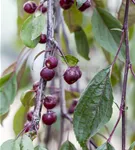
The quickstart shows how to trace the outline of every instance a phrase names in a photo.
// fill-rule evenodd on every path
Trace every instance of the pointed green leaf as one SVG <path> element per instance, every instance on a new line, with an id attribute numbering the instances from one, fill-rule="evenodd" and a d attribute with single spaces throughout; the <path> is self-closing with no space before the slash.
<path id="1" fill-rule="evenodd" d="M 131 145 L 129 149 L 130 150 L 134 150 L 135 146 L 135 140 Z"/>
<path id="2" fill-rule="evenodd" d="M 47 149 L 40 145 L 39 145 L 35 147 L 34 150 L 47 150 Z"/>
<path id="3" fill-rule="evenodd" d="M 21 96 L 21 101 L 23 105 L 23 106 L 28 107 L 35 105 L 34 104 L 35 92 L 31 90 L 28 90 L 24 92 Z"/>
<path id="4" fill-rule="evenodd" d="M 76 66 L 79 61 L 75 56 L 71 55 L 64 55 L 66 56 L 62 57 L 62 59 L 64 62 L 66 58 L 66 62 L 67 62 L 69 66 Z"/>
<path id="5" fill-rule="evenodd" d="M 14 139 L 10 140 L 9 140 L 3 143 L 0 148 L 2 150 L 34 150 L 33 145 L 31 140 L 28 136 L 24 135 L 23 136 L 18 138 L 17 140 L 12 140 Z"/>
<path id="6" fill-rule="evenodd" d="M 64 19 L 71 33 L 72 32 L 73 32 L 77 30 L 79 28 L 77 27 L 81 25 L 83 20 L 83 16 L 81 12 L 77 9 L 75 5 L 73 5 L 70 9 L 66 10 L 63 11 Z"/>
<path id="7" fill-rule="evenodd" d="M 78 27 L 80 28 L 76 31 L 75 32 L 75 39 L 77 50 L 77 51 L 81 56 L 87 60 L 90 60 L 89 55 L 89 46 L 86 34 L 85 33 L 81 27 Z"/>
<path id="8" fill-rule="evenodd" d="M 17 89 L 17 85 L 16 76 L 14 73 L 8 80 L 8 81 L 4 83 L 2 87 L 0 87 L 0 116 L 8 112 L 10 106 L 13 102 L 16 95 Z"/>
<path id="9" fill-rule="evenodd" d="M 94 0 L 95 3 L 97 7 L 105 8 L 107 0 Z"/>
<path id="10" fill-rule="evenodd" d="M 128 22 L 129 26 L 133 26 L 131 25 L 135 24 L 135 5 L 131 2 L 133 1 L 130 1 L 129 10 L 128 18 Z M 118 13 L 118 17 L 121 22 L 123 23 L 124 17 L 125 12 L 126 0 L 123 0 L 119 11 Z"/>
<path id="11" fill-rule="evenodd" d="M 33 27 L 32 29 L 33 25 L 33 22 L 32 24 L 34 17 L 33 15 L 27 18 L 22 26 L 22 27 L 20 35 L 21 39 L 23 42 L 27 47 L 32 48 L 36 47 L 36 46 L 38 43 L 40 39 L 40 37 L 37 37 L 35 40 L 31 40 L 32 38 Z"/>
<path id="12" fill-rule="evenodd" d="M 104 143 L 104 144 L 97 148 L 96 150 L 115 150 L 113 146 L 112 145 L 108 143 Z"/>
<path id="13" fill-rule="evenodd" d="M 32 36 L 31 40 L 35 40 L 38 36 L 39 37 L 43 30 L 45 26 L 45 18 L 44 14 L 42 14 L 38 16 L 33 19 L 32 24 Z"/>
<path id="14" fill-rule="evenodd" d="M 69 141 L 65 141 L 67 142 L 64 142 L 60 149 L 61 150 L 76 150 L 75 146 Z"/>
<path id="15" fill-rule="evenodd" d="M 110 30 L 114 28 L 121 29 L 122 27 L 119 21 L 115 18 L 108 12 L 103 9 L 99 8 L 97 8 L 96 10 L 95 8 L 92 18 L 92 29 L 94 36 L 96 40 L 105 50 L 109 52 L 114 56 L 115 56 L 119 46 L 121 36 L 121 32 L 113 30 Z M 125 45 L 123 44 L 120 52 L 119 57 L 122 61 L 123 60 L 125 59 Z"/>
<path id="16" fill-rule="evenodd" d="M 13 129 L 16 135 L 18 135 L 24 127 L 24 124 L 26 120 L 25 117 L 26 119 L 26 115 L 29 109 L 28 107 L 21 106 L 16 113 L 14 117 L 13 124 Z"/>
<path id="17" fill-rule="evenodd" d="M 97 74 L 90 82 L 87 87 L 82 94 L 79 100 L 79 102 L 76 108 L 74 113 L 73 124 L 75 134 L 78 141 L 82 147 L 87 149 L 86 147 L 86 143 L 89 137 L 91 137 L 95 135 L 99 130 L 101 128 L 110 120 L 112 113 L 112 108 L 113 100 L 112 89 L 110 81 L 110 68 L 106 68 L 108 69 L 104 69 Z"/>

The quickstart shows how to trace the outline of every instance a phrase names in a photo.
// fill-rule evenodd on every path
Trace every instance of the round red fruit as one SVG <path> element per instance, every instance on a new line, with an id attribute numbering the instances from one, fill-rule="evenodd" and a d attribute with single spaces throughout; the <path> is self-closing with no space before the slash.
<path id="1" fill-rule="evenodd" d="M 81 69 L 77 66 L 72 66 L 74 67 L 69 67 L 65 72 L 63 76 L 64 76 L 64 80 L 69 84 L 73 84 L 74 83 L 81 77 L 82 73 L 80 70 Z"/>
<path id="2" fill-rule="evenodd" d="M 27 119 L 28 121 L 32 121 L 33 113 L 33 111 L 31 111 L 27 113 Z"/>
<path id="3" fill-rule="evenodd" d="M 65 10 L 70 8 L 74 3 L 74 0 L 60 0 L 60 2 L 59 2 L 61 7 Z"/>
<path id="4" fill-rule="evenodd" d="M 24 3 L 23 8 L 25 11 L 26 12 L 30 14 L 33 14 L 37 8 L 37 7 L 36 3 L 32 1 L 27 1 L 29 2 Z"/>
<path id="5" fill-rule="evenodd" d="M 44 4 L 41 4 L 38 8 L 38 10 L 42 12 L 43 13 L 47 12 L 47 7 L 44 6 Z"/>
<path id="6" fill-rule="evenodd" d="M 58 59 L 56 57 L 52 56 L 50 56 L 50 57 L 46 59 L 45 64 L 47 68 L 52 69 L 56 67 L 57 67 L 58 63 Z"/>
<path id="7" fill-rule="evenodd" d="M 42 34 L 40 35 L 40 39 L 39 43 L 43 44 L 46 43 L 47 37 L 46 39 L 46 34 Z"/>
<path id="8" fill-rule="evenodd" d="M 91 0 L 88 0 L 78 9 L 83 12 L 84 11 L 91 6 Z"/>
<path id="9" fill-rule="evenodd" d="M 45 97 L 44 102 L 44 106 L 48 109 L 52 109 L 56 106 L 57 102 L 57 97 L 52 95 L 49 95 Z"/>
<path id="10" fill-rule="evenodd" d="M 49 69 L 46 67 L 45 67 L 41 70 L 40 75 L 44 80 L 48 81 L 52 80 L 55 75 L 55 71 L 53 69 Z"/>
<path id="11" fill-rule="evenodd" d="M 47 125 L 51 125 L 56 122 L 57 118 L 56 113 L 52 111 L 49 111 L 45 114 L 43 114 L 42 119 L 43 123 Z"/>

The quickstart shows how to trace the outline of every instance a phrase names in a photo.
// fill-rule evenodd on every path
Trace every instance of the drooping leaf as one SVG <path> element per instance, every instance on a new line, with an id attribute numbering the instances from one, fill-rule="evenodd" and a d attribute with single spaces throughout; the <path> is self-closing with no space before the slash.
<path id="1" fill-rule="evenodd" d="M 13 102 L 17 91 L 17 87 L 16 76 L 14 73 L 8 80 L 8 81 L 4 83 L 2 87 L 0 87 L 0 116 L 8 112 L 10 106 Z"/>
<path id="2" fill-rule="evenodd" d="M 22 26 L 22 27 L 20 35 L 21 39 L 26 46 L 30 48 L 32 48 L 36 47 L 36 46 L 38 43 L 40 39 L 38 36 L 35 40 L 31 40 L 32 38 L 33 27 L 32 29 L 33 25 L 33 22 L 34 16 L 32 15 L 29 17 L 28 17 Z"/>
<path id="3" fill-rule="evenodd" d="M 129 149 L 130 150 L 134 150 L 135 146 L 135 140 L 131 145 Z"/>
<path id="4" fill-rule="evenodd" d="M 0 150 L 34 150 L 33 145 L 31 140 L 28 136 L 24 135 L 21 137 L 20 137 L 16 140 L 12 139 L 7 141 L 2 144 L 0 148 L 2 149 Z"/>
<path id="5" fill-rule="evenodd" d="M 67 142 L 64 142 L 60 149 L 61 150 L 76 150 L 75 146 L 69 141 L 65 141 Z"/>
<path id="6" fill-rule="evenodd" d="M 87 60 L 90 60 L 89 55 L 89 46 L 87 38 L 85 33 L 81 27 L 78 27 L 80 28 L 76 31 L 75 32 L 75 39 L 77 50 L 77 51 L 81 56 Z"/>
<path id="7" fill-rule="evenodd" d="M 32 24 L 32 35 L 31 40 L 35 40 L 38 36 L 39 37 L 45 26 L 45 18 L 44 14 L 42 14 L 38 16 L 33 19 Z"/>
<path id="8" fill-rule="evenodd" d="M 134 24 L 135 24 L 135 6 L 132 2 L 131 0 L 130 2 L 129 8 L 128 19 L 128 25 L 131 26 Z M 126 4 L 126 0 L 123 0 L 119 11 L 118 13 L 118 17 L 121 22 L 123 23 L 125 10 Z"/>
<path id="9" fill-rule="evenodd" d="M 26 119 L 26 115 L 29 109 L 28 107 L 21 106 L 16 113 L 14 117 L 13 124 L 13 129 L 16 135 L 18 135 L 23 128 L 24 128 L 24 124 L 26 120 L 25 117 Z"/>
<path id="10" fill-rule="evenodd" d="M 75 134 L 78 141 L 83 148 L 87 149 L 86 147 L 86 143 L 89 137 L 91 137 L 95 135 L 98 131 L 101 128 L 110 120 L 112 113 L 112 107 L 113 101 L 112 88 L 111 86 L 109 74 L 110 74 L 110 68 L 106 68 L 108 69 L 104 69 L 97 74 L 90 82 L 87 87 L 84 91 L 80 97 L 79 102 L 76 108 L 74 113 L 73 124 Z"/>
<path id="11" fill-rule="evenodd" d="M 115 150 L 113 146 L 112 145 L 108 143 L 104 143 L 104 144 L 97 148 L 96 150 Z"/>
<path id="12" fill-rule="evenodd" d="M 39 145 L 35 147 L 34 150 L 47 150 L 47 149 L 40 145 Z"/>
<path id="13" fill-rule="evenodd" d="M 106 4 L 107 1 L 105 0 L 94 0 L 95 3 L 97 7 L 105 8 Z"/>
<path id="14" fill-rule="evenodd" d="M 35 92 L 31 90 L 29 90 L 25 91 L 24 93 L 22 93 L 21 97 L 21 101 L 24 107 L 30 107 L 34 105 Z"/>
<path id="15" fill-rule="evenodd" d="M 79 28 L 77 27 L 81 25 L 83 20 L 83 16 L 81 12 L 77 9 L 75 5 L 73 5 L 70 9 L 66 10 L 63 11 L 64 19 L 71 33 L 72 32 L 73 32 L 77 30 Z"/>
<path id="16" fill-rule="evenodd" d="M 62 57 L 62 59 L 64 62 L 66 58 L 66 62 L 67 62 L 69 66 L 76 66 L 79 61 L 75 56 L 71 55 L 64 55 L 66 56 Z"/>
<path id="17" fill-rule="evenodd" d="M 94 11 L 92 18 L 92 29 L 94 36 L 96 40 L 105 50 L 109 52 L 114 56 L 115 56 L 118 49 L 118 48 L 120 41 L 121 36 L 121 32 L 113 30 L 110 30 L 114 28 L 121 29 L 122 26 L 121 25 L 119 21 L 115 18 L 108 12 L 103 9 L 99 8 L 96 8 Z M 123 60 L 125 59 L 125 45 L 123 44 L 120 52 L 119 57 L 122 61 Z"/>

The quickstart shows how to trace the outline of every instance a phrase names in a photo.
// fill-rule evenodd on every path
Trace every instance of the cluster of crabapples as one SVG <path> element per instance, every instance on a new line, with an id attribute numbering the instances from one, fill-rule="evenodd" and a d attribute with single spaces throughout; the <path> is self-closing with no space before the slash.
<path id="1" fill-rule="evenodd" d="M 44 13 L 48 10 L 47 9 L 44 5 L 45 4 L 40 4 L 38 7 L 34 1 L 29 1 L 25 3 L 23 7 L 26 12 L 30 14 L 32 14 L 36 11 L 42 11 L 40 12 Z M 60 7 L 64 9 L 65 10 L 69 9 L 74 4 L 75 0 L 60 0 L 59 3 Z M 77 9 L 80 11 L 84 11 L 91 6 L 91 0 L 86 0 L 86 2 L 82 3 L 84 4 Z M 77 1 L 76 4 L 77 6 Z"/>

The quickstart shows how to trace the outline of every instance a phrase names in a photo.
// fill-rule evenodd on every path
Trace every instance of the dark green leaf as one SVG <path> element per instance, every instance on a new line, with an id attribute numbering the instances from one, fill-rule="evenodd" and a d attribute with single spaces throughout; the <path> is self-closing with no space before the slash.
<path id="1" fill-rule="evenodd" d="M 77 27 L 81 25 L 83 20 L 83 16 L 81 12 L 77 9 L 75 5 L 73 5 L 70 9 L 66 10 L 63 11 L 64 19 L 71 33 L 72 32 L 73 32 L 77 30 L 79 28 Z"/>
<path id="2" fill-rule="evenodd" d="M 69 66 L 76 66 L 79 61 L 75 56 L 71 55 L 64 55 L 66 56 L 62 57 L 62 59 L 64 62 L 66 58 L 66 62 L 67 62 Z"/>
<path id="3" fill-rule="evenodd" d="M 11 139 L 13 140 L 9 140 L 3 143 L 0 148 L 2 149 L 0 150 L 34 150 L 33 145 L 31 140 L 28 136 L 24 135 L 22 136 L 24 137 L 20 137 L 16 140 Z"/>
<path id="4" fill-rule="evenodd" d="M 28 106 L 27 108 L 23 106 L 22 105 L 16 113 L 14 117 L 13 124 L 13 128 L 16 135 L 19 134 L 20 131 L 24 128 L 24 124 L 26 120 L 25 117 L 26 119 L 26 115 L 29 109 L 28 110 Z"/>
<path id="5" fill-rule="evenodd" d="M 47 150 L 47 149 L 40 145 L 39 145 L 35 147 L 34 150 Z"/>
<path id="6" fill-rule="evenodd" d="M 87 38 L 85 33 L 81 27 L 78 27 L 80 28 L 76 31 L 75 32 L 75 38 L 77 50 L 79 54 L 87 60 L 90 60 L 89 55 L 89 46 Z"/>
<path id="7" fill-rule="evenodd" d="M 21 95 L 21 101 L 24 107 L 29 107 L 34 105 L 35 92 L 30 90 L 26 91 Z"/>
<path id="8" fill-rule="evenodd" d="M 97 74 L 88 85 L 87 87 L 82 94 L 79 100 L 79 102 L 75 110 L 74 115 L 73 122 L 74 130 L 76 137 L 78 141 L 82 147 L 87 149 L 86 147 L 86 143 L 89 137 L 91 137 L 95 135 L 99 130 L 101 128 L 110 120 L 112 113 L 112 108 L 113 100 L 112 89 L 110 81 L 110 68 L 106 68 L 108 69 L 104 69 Z"/>
<path id="9" fill-rule="evenodd" d="M 45 26 L 45 18 L 44 14 L 42 14 L 38 16 L 33 19 L 32 24 L 32 36 L 31 40 L 35 40 L 38 36 L 39 37 L 43 30 Z"/>
<path id="10" fill-rule="evenodd" d="M 113 146 L 108 143 L 104 143 L 104 144 L 97 148 L 96 150 L 115 150 Z"/>
<path id="11" fill-rule="evenodd" d="M 96 10 L 95 8 L 92 18 L 92 28 L 94 36 L 97 41 L 105 50 L 109 52 L 114 56 L 115 56 L 118 49 L 119 43 L 120 43 L 121 33 L 120 31 L 111 30 L 111 29 L 116 28 L 121 29 L 122 27 L 119 21 L 115 18 L 109 13 L 103 9 L 99 8 L 97 8 Z M 123 43 L 121 50 L 120 55 L 119 53 L 119 58 L 122 60 L 124 60 L 125 56 L 125 46 Z"/>
<path id="12" fill-rule="evenodd" d="M 33 25 L 33 23 L 32 23 L 34 18 L 33 14 L 32 16 L 28 17 L 22 26 L 21 33 L 20 35 L 21 39 L 26 46 L 30 48 L 32 48 L 36 47 L 37 43 L 38 44 L 40 37 L 36 38 L 35 40 L 31 40 L 32 38 L 33 27 L 32 29 Z"/>
<path id="13" fill-rule="evenodd" d="M 129 10 L 128 18 L 128 22 L 129 26 L 133 26 L 131 25 L 135 24 L 135 5 L 131 2 L 133 1 L 130 1 Z M 118 17 L 121 22 L 123 23 L 125 12 L 126 0 L 123 0 L 119 11 L 118 13 Z"/>
<path id="14" fill-rule="evenodd" d="M 75 146 L 69 141 L 65 141 L 67 142 L 64 142 L 60 149 L 61 150 L 76 150 Z"/>
<path id="15" fill-rule="evenodd" d="M 17 87 L 16 76 L 14 73 L 5 84 L 4 83 L 2 87 L 0 87 L 0 116 L 8 112 L 10 106 L 13 102 L 17 91 Z"/>
<path id="16" fill-rule="evenodd" d="M 130 150 L 134 150 L 135 146 L 135 140 L 131 145 L 129 149 Z"/>

